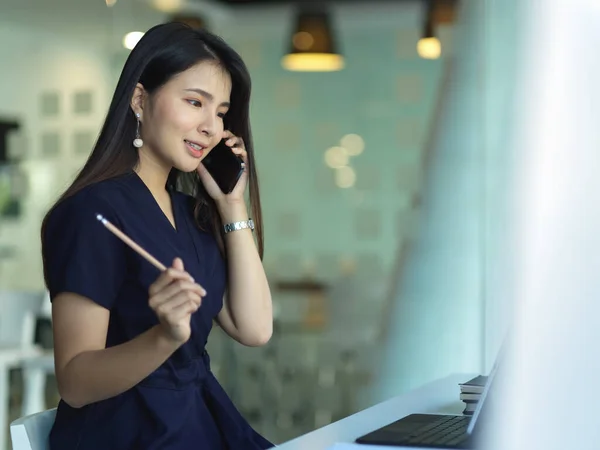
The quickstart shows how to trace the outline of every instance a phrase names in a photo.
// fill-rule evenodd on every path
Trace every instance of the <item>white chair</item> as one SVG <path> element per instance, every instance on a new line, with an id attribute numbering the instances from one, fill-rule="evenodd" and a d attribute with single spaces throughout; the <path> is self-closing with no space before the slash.
<path id="1" fill-rule="evenodd" d="M 49 450 L 48 438 L 56 416 L 56 408 L 37 413 L 18 419 L 11 423 L 10 428 L 10 432 L 12 440 L 12 446 L 13 450 Z"/>
<path id="2" fill-rule="evenodd" d="M 21 363 L 23 378 L 23 394 L 21 410 L 21 416 L 27 416 L 42 411 L 46 409 L 45 393 L 46 381 L 46 375 L 55 373 L 54 362 L 54 356 L 52 350 L 32 357 L 24 358 Z"/>
<path id="3" fill-rule="evenodd" d="M 23 375 L 23 396 L 21 416 L 27 416 L 42 411 L 46 409 L 45 398 L 46 375 L 55 373 L 54 360 L 54 355 L 52 350 L 47 350 L 42 354 L 31 357 L 24 358 L 21 363 L 21 367 Z M 51 303 L 49 294 L 46 290 L 40 309 L 37 315 L 38 318 L 46 318 L 51 320 Z"/>
<path id="4" fill-rule="evenodd" d="M 7 442 L 6 427 L 8 422 L 9 392 L 9 372 L 12 368 L 21 367 L 25 361 L 34 359 L 43 355 L 42 349 L 34 345 L 35 331 L 35 319 L 41 309 L 44 293 L 39 292 L 0 291 L 0 423 L 0 450 L 4 450 Z M 35 404 L 41 410 L 46 409 L 43 405 L 43 398 L 34 401 L 30 392 L 25 394 L 29 404 Z M 43 392 L 43 387 L 35 390 L 38 395 Z M 30 387 L 32 377 L 26 377 Z"/>

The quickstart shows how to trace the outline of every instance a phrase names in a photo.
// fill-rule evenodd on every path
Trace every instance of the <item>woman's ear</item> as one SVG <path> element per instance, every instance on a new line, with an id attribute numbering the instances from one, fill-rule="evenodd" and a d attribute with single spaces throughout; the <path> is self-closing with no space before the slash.
<path id="1" fill-rule="evenodd" d="M 134 114 L 139 114 L 141 120 L 143 117 L 143 113 L 144 105 L 146 97 L 146 92 L 142 84 L 138 83 L 135 87 L 133 95 L 131 99 L 130 106 Z"/>

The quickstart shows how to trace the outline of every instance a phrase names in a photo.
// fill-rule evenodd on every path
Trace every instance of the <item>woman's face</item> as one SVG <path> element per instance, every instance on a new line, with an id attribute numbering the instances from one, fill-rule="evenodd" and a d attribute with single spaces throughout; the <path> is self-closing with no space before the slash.
<path id="1" fill-rule="evenodd" d="M 135 108 L 136 98 L 135 94 L 132 103 L 135 112 L 140 112 L 141 125 L 140 132 L 144 144 L 140 149 L 140 160 L 148 159 L 167 169 L 174 167 L 184 172 L 190 172 L 197 169 L 201 160 L 221 141 L 224 129 L 223 116 L 228 112 L 231 90 L 231 79 L 228 73 L 213 61 L 204 61 L 173 77 L 149 98 L 138 86 L 136 93 L 141 92 L 143 108 L 139 111 Z"/>

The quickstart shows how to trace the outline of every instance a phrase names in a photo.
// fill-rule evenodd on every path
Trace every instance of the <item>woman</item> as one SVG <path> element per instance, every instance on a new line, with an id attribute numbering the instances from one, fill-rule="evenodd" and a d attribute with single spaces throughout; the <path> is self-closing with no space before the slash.
<path id="1" fill-rule="evenodd" d="M 234 339 L 247 346 L 265 345 L 272 333 L 272 306 L 268 283 L 261 262 L 263 245 L 259 193 L 249 123 L 250 77 L 239 55 L 216 36 L 174 22 L 153 27 L 139 42 L 126 62 L 96 146 L 81 172 L 47 215 L 42 226 L 42 249 L 45 279 L 52 301 L 56 374 L 61 400 L 50 438 L 51 449 L 110 450 L 266 449 L 273 446 L 245 422 L 211 373 L 205 345 L 214 320 Z M 232 193 L 223 194 L 201 161 L 222 139 L 245 163 L 246 168 Z M 156 258 L 172 266 L 161 273 L 96 221 L 97 213 L 106 218 Z M 244 198 L 247 183 L 258 248 L 255 243 Z"/>

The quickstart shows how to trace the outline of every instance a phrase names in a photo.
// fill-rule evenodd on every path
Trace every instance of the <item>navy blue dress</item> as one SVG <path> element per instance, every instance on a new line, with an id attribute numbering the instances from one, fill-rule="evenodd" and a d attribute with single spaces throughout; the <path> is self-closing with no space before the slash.
<path id="1" fill-rule="evenodd" d="M 221 309 L 226 280 L 226 267 L 213 235 L 198 230 L 193 219 L 191 198 L 177 192 L 171 192 L 176 228 L 173 227 L 144 183 L 134 172 L 89 186 L 58 205 L 49 217 L 45 233 L 47 245 L 46 263 L 51 299 L 61 292 L 72 292 L 86 297 L 111 311 L 106 346 L 111 347 L 128 341 L 159 323 L 157 317 L 148 305 L 148 289 L 160 272 L 97 222 L 96 215 L 100 213 L 168 267 L 176 256 L 182 258 L 185 268 L 207 292 L 198 311 L 191 316 L 191 339 L 182 346 L 163 364 L 135 387 L 115 397 L 76 409 L 61 401 L 50 437 L 50 449 L 55 450 L 250 450 L 273 448 L 272 444 L 253 430 L 237 410 L 210 370 L 209 358 L 205 346 L 215 317 Z"/>

